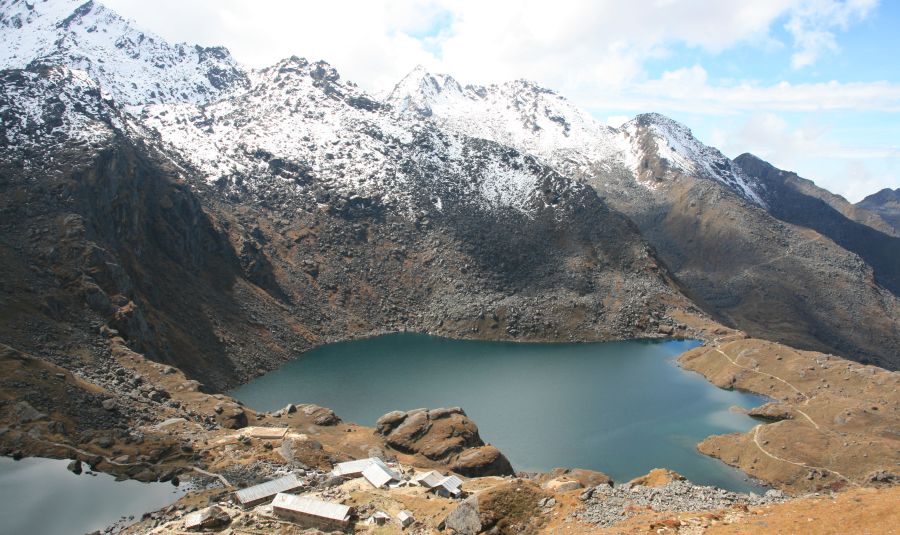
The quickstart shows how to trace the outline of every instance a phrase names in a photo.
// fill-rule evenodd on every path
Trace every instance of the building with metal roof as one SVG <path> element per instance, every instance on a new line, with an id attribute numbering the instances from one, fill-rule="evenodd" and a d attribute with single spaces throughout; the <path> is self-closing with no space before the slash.
<path id="1" fill-rule="evenodd" d="M 401 479 L 401 475 L 397 472 L 389 468 L 379 459 L 378 462 L 373 462 L 362 472 L 362 476 L 371 484 L 376 488 L 381 488 L 386 486 L 393 481 L 398 481 Z"/>
<path id="2" fill-rule="evenodd" d="M 436 471 L 433 470 L 426 473 L 417 475 L 413 479 L 422 486 L 430 489 L 436 487 L 439 483 L 444 477 L 443 475 Z"/>
<path id="3" fill-rule="evenodd" d="M 336 464 L 331 472 L 333 476 L 349 478 L 360 477 L 363 471 L 376 461 L 385 464 L 380 459 L 374 458 L 365 458 Z"/>
<path id="4" fill-rule="evenodd" d="M 242 434 L 258 439 L 279 440 L 284 438 L 288 430 L 288 427 L 248 427 L 241 430 L 241 434 Z"/>
<path id="5" fill-rule="evenodd" d="M 342 504 L 324 501 L 312 498 L 283 493 L 278 493 L 272 503 L 273 512 L 279 516 L 304 527 L 326 530 L 345 530 L 351 527 L 354 513 L 353 508 Z"/>
<path id="6" fill-rule="evenodd" d="M 397 518 L 401 526 L 405 528 L 412 524 L 415 520 L 411 512 L 403 510 L 398 513 Z"/>
<path id="7" fill-rule="evenodd" d="M 230 520 L 228 515 L 222 509 L 217 506 L 211 506 L 202 510 L 191 513 L 185 516 L 183 526 L 187 530 L 200 530 L 218 525 L 226 524 Z"/>
<path id="8" fill-rule="evenodd" d="M 243 506 L 254 506 L 269 500 L 279 493 L 296 490 L 304 486 L 304 482 L 295 475 L 291 474 L 286 476 L 257 485 L 236 491 L 235 496 L 236 500 Z"/>
<path id="9" fill-rule="evenodd" d="M 444 476 L 436 471 L 431 471 L 417 476 L 413 479 L 421 485 L 429 489 L 439 495 L 447 497 L 454 497 L 458 496 L 462 493 L 461 488 L 462 482 L 456 475 Z"/>
<path id="10" fill-rule="evenodd" d="M 383 511 L 379 510 L 372 514 L 367 521 L 369 524 L 382 526 L 391 520 L 391 516 Z"/>

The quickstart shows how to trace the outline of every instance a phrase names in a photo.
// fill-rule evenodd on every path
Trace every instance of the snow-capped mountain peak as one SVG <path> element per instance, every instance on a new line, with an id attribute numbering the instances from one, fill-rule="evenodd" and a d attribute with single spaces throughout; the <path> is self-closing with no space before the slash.
<path id="1" fill-rule="evenodd" d="M 463 85 L 450 76 L 430 73 L 418 66 L 396 86 L 387 99 L 399 115 L 412 114 L 429 118 L 443 128 L 512 146 L 546 161 L 577 148 L 581 154 L 590 154 L 597 159 L 616 159 L 616 155 L 625 147 L 617 143 L 614 130 L 600 123 L 556 93 L 524 79 L 491 86 Z"/>
<path id="2" fill-rule="evenodd" d="M 457 81 L 448 75 L 430 73 L 423 66 L 419 65 L 399 82 L 392 92 L 388 99 L 400 113 L 407 113 L 412 112 L 427 117 L 433 114 L 431 106 L 441 102 L 462 97 L 463 89 Z"/>
<path id="3" fill-rule="evenodd" d="M 622 186 L 621 175 L 630 173 L 632 180 L 643 187 L 656 191 L 666 178 L 652 172 L 646 162 L 650 156 L 664 165 L 667 177 L 671 171 L 718 181 L 748 201 L 765 206 L 758 189 L 763 187 L 745 175 L 741 169 L 718 151 L 699 142 L 687 127 L 660 114 L 653 113 L 640 115 L 619 129 L 609 127 L 555 92 L 524 79 L 491 86 L 461 85 L 450 76 L 432 74 L 418 66 L 396 86 L 388 100 L 398 114 L 425 117 L 446 129 L 495 141 L 534 155 L 565 175 L 585 177 L 598 188 L 607 189 L 606 177 L 615 177 L 616 187 Z"/>
<path id="4" fill-rule="evenodd" d="M 208 102 L 224 92 L 246 84 L 246 74 L 226 49 L 219 47 L 208 48 L 183 44 L 170 44 L 160 37 L 138 29 L 113 11 L 94 1 L 62 0 L 39 0 L 30 3 L 24 0 L 0 0 L 0 68 L 23 68 L 31 64 L 62 65 L 84 71 L 100 83 L 102 92 L 121 104 L 138 108 L 154 103 L 171 102 Z"/>
<path id="5" fill-rule="evenodd" d="M 760 206 L 766 206 L 761 193 L 763 185 L 747 176 L 741 168 L 715 148 L 707 146 L 695 138 L 688 127 L 670 118 L 658 113 L 647 113 L 638 115 L 620 128 L 631 140 L 638 166 L 634 169 L 638 179 L 647 181 L 646 170 L 650 167 L 642 164 L 648 157 L 646 144 L 643 136 L 648 134 L 655 147 L 654 157 L 665 160 L 666 164 L 675 171 L 717 181 L 723 184 L 746 199 Z"/>

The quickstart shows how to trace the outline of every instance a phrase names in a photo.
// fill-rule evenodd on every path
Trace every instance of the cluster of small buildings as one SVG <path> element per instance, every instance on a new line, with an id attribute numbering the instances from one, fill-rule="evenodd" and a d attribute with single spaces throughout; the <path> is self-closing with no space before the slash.
<path id="1" fill-rule="evenodd" d="M 235 501 L 246 508 L 270 503 L 274 515 L 306 527 L 327 530 L 345 530 L 350 529 L 357 515 L 352 507 L 311 497 L 292 494 L 304 486 L 304 482 L 292 474 L 257 485 L 239 490 L 234 493 Z M 407 480 L 401 472 L 378 458 L 368 458 L 336 464 L 331 476 L 347 479 L 363 478 L 375 488 L 394 488 L 419 485 L 442 497 L 455 498 L 462 496 L 461 481 L 456 475 L 445 476 L 436 471 L 430 471 Z M 384 511 L 376 511 L 366 521 L 371 524 L 383 525 L 391 521 L 392 517 Z M 410 525 L 415 521 L 410 511 L 401 511 L 395 520 L 404 528 Z"/>

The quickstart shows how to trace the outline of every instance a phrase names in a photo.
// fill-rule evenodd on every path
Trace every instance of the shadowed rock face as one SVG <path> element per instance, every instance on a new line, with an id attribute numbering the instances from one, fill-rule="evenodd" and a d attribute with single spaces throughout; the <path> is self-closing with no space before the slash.
<path id="1" fill-rule="evenodd" d="M 474 477 L 492 475 L 510 475 L 514 472 L 509 462 L 497 448 L 485 444 L 480 437 L 475 423 L 467 417 L 464 411 L 459 407 L 428 410 L 422 409 L 407 412 L 395 411 L 384 415 L 376 422 L 376 432 L 385 438 L 386 445 L 400 452 L 413 455 L 421 455 L 432 461 L 439 461 L 445 464 L 452 470 L 465 476 Z"/>
<path id="2" fill-rule="evenodd" d="M 876 281 L 896 295 L 900 293 L 900 238 L 852 219 L 840 211 L 825 200 L 811 194 L 814 185 L 792 173 L 778 169 L 766 162 L 748 154 L 742 154 L 735 161 L 746 173 L 765 185 L 765 198 L 769 213 L 783 221 L 811 229 L 829 238 L 842 247 L 857 254 L 874 269 Z M 867 223 L 874 224 L 878 222 L 862 219 Z M 882 220 L 880 227 L 885 227 Z"/>

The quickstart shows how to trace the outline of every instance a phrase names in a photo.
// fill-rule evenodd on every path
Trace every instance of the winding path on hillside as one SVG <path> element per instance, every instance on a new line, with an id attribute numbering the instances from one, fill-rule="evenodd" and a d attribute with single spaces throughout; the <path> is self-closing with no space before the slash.
<path id="1" fill-rule="evenodd" d="M 850 478 L 834 470 L 828 468 L 810 465 L 809 464 L 797 461 L 792 461 L 775 455 L 765 449 L 759 440 L 759 431 L 763 428 L 763 424 L 758 424 L 753 431 L 753 441 L 755 445 L 762 453 L 775 460 L 794 465 L 804 467 L 810 469 L 832 473 L 854 486 L 858 487 L 860 486 Z"/>
<path id="2" fill-rule="evenodd" d="M 734 366 L 742 369 L 748 371 L 769 377 L 779 381 L 788 386 L 804 398 L 804 405 L 808 404 L 811 398 L 795 386 L 786 380 L 776 375 L 745 366 L 738 363 L 721 349 L 718 344 L 719 340 L 715 339 L 715 345 L 711 348 L 726 358 Z M 808 414 L 798 407 L 793 408 L 802 415 L 819 431 L 820 427 Z"/>
<path id="3" fill-rule="evenodd" d="M 785 459 L 774 454 L 768 451 L 760 441 L 759 434 L 764 425 L 760 424 L 753 428 L 753 443 L 761 452 L 772 459 L 790 464 L 807 468 L 831 473 L 846 481 L 851 485 L 858 486 L 852 479 L 834 470 L 828 468 L 810 465 L 802 462 Z M 718 337 L 711 348 L 727 359 L 729 363 L 738 368 L 769 377 L 781 382 L 791 388 L 804 399 L 803 405 L 807 405 L 812 398 L 788 381 L 776 375 L 765 372 L 746 366 L 740 364 L 733 358 L 720 348 Z M 813 425 L 815 429 L 821 432 L 825 432 L 820 427 L 808 414 L 797 406 L 792 406 L 792 408 L 802 415 Z"/>

